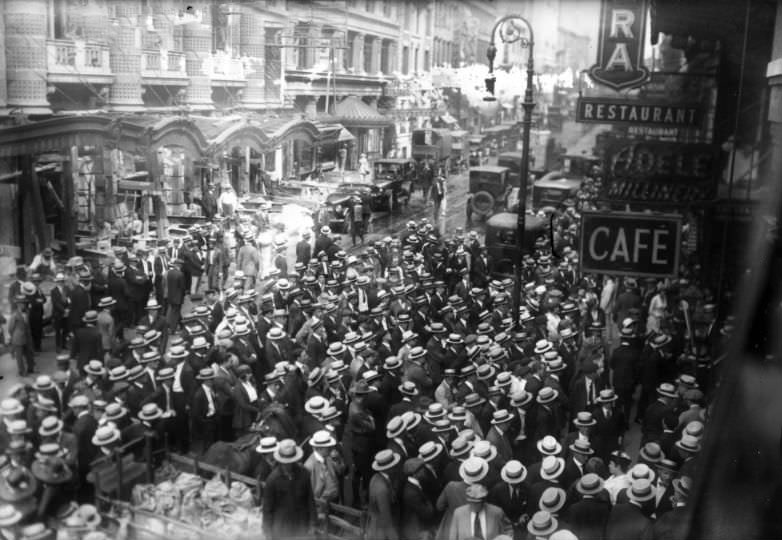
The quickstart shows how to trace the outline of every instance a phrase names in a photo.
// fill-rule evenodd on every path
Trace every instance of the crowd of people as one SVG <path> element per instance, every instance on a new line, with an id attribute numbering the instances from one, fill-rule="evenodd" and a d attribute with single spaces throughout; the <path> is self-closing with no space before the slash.
<path id="1" fill-rule="evenodd" d="M 682 538 L 687 523 L 688 495 L 699 470 L 699 455 L 722 352 L 733 325 L 694 274 L 685 268 L 677 281 L 580 274 L 577 255 L 578 215 L 571 210 L 556 216 L 553 246 L 543 237 L 524 258 L 520 326 L 515 326 L 512 278 L 494 278 L 492 258 L 475 231 L 441 234 L 429 221 L 409 222 L 403 233 L 378 240 L 354 254 L 345 253 L 325 226 L 297 242 L 295 264 L 289 273 L 282 241 L 272 270 L 262 271 L 252 230 L 234 230 L 227 221 L 195 227 L 188 238 L 122 254 L 98 270 L 84 264 L 47 266 L 56 284 L 51 293 L 57 357 L 54 373 L 39 373 L 35 360 L 41 345 L 41 265 L 20 270 L 10 289 L 9 343 L 22 379 L 0 403 L 0 447 L 13 474 L 0 474 L 0 507 L 0 530 L 18 530 L 48 514 L 15 505 L 3 495 L 33 483 L 58 489 L 45 503 L 52 513 L 56 503 L 92 500 L 94 471 L 121 446 L 148 434 L 156 447 L 204 457 L 215 444 L 253 441 L 246 472 L 263 483 L 264 532 L 269 539 L 302 538 L 313 533 L 328 501 L 367 510 L 366 539 L 571 539 Z M 228 232 L 236 240 L 235 248 L 223 239 Z"/>

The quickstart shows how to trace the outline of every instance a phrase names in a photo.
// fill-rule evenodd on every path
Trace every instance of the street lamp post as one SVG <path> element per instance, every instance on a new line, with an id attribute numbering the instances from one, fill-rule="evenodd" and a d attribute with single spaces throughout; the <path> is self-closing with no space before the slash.
<path id="1" fill-rule="evenodd" d="M 518 42 L 522 48 L 528 48 L 527 77 L 523 104 L 523 118 L 522 151 L 520 167 L 520 181 L 519 202 L 517 212 L 517 226 L 516 239 L 517 247 L 514 261 L 515 275 L 513 303 L 513 319 L 516 330 L 520 330 L 521 324 L 520 317 L 522 281 L 521 273 L 525 240 L 525 223 L 527 187 L 529 172 L 529 153 L 532 110 L 535 106 L 532 93 L 534 70 L 533 58 L 534 44 L 532 27 L 528 21 L 519 15 L 508 15 L 499 19 L 492 28 L 490 45 L 487 50 L 487 56 L 489 63 L 489 75 L 485 81 L 487 90 L 490 95 L 483 99 L 489 101 L 495 100 L 494 89 L 496 79 L 493 73 L 493 66 L 497 51 L 495 44 L 495 36 L 499 28 L 501 41 L 507 45 Z M 520 24 L 524 25 L 528 33 L 528 38 L 523 33 Z"/>

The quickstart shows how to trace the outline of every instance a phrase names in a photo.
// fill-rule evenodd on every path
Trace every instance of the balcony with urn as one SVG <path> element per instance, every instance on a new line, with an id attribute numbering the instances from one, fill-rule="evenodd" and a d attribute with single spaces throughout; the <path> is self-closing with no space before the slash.
<path id="1" fill-rule="evenodd" d="M 142 51 L 141 62 L 141 74 L 143 83 L 151 85 L 167 85 L 182 86 L 187 84 L 188 78 L 185 63 L 185 54 L 182 52 L 152 49 L 146 49 Z"/>
<path id="2" fill-rule="evenodd" d="M 49 83 L 94 84 L 112 84 L 114 77 L 110 65 L 109 54 L 109 46 L 105 44 L 80 40 L 65 39 L 47 40 L 47 70 Z"/>

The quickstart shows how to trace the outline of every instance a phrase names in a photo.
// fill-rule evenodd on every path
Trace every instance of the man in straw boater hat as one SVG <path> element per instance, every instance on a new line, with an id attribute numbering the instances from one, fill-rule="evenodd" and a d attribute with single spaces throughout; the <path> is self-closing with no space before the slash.
<path id="1" fill-rule="evenodd" d="M 645 478 L 633 481 L 627 492 L 628 502 L 618 502 L 611 510 L 606 526 L 604 538 L 608 540 L 619 540 L 631 538 L 641 538 L 652 522 L 650 517 L 651 511 L 650 504 L 655 498 L 655 490 L 650 480 Z"/>
<path id="2" fill-rule="evenodd" d="M 493 539 L 503 534 L 509 536 L 513 536 L 513 528 L 501 508 L 486 502 L 488 491 L 482 484 L 472 484 L 466 490 L 467 504 L 461 506 L 455 510 L 450 526 L 448 538 L 453 539 L 467 539 L 472 538 Z"/>
<path id="3" fill-rule="evenodd" d="M 200 370 L 196 377 L 197 386 L 192 400 L 190 414 L 192 428 L 191 433 L 191 450 L 201 456 L 217 438 L 217 424 L 219 416 L 217 398 L 214 386 L 215 373 L 211 366 Z"/>
<path id="4" fill-rule="evenodd" d="M 527 475 L 527 469 L 519 460 L 509 460 L 503 467 L 500 473 L 502 482 L 497 482 L 491 489 L 488 496 L 488 501 L 502 509 L 506 516 L 510 521 L 514 531 L 514 537 L 523 537 L 527 518 L 526 512 L 528 500 L 528 486 L 525 482 Z"/>
<path id="5" fill-rule="evenodd" d="M 611 505 L 606 496 L 603 480 L 597 474 L 587 473 L 578 480 L 575 487 L 581 498 L 569 505 L 562 517 L 570 529 L 579 538 L 601 538 L 604 533 L 606 523 L 611 510 Z"/>
<path id="6" fill-rule="evenodd" d="M 329 503 L 338 501 L 340 492 L 340 484 L 345 473 L 346 468 L 341 455 L 337 450 L 337 441 L 330 431 L 324 429 L 316 432 L 310 437 L 308 442 L 313 451 L 303 466 L 310 474 L 313 496 L 316 501 Z M 320 508 L 319 513 L 325 513 L 326 508 Z"/>
<path id="7" fill-rule="evenodd" d="M 371 467 L 375 472 L 371 478 L 368 493 L 368 518 L 366 532 L 366 537 L 381 540 L 396 540 L 399 536 L 399 525 L 395 509 L 394 501 L 398 499 L 395 486 L 397 485 L 398 468 L 401 458 L 399 454 L 387 449 L 380 451 L 376 454 Z"/>
<path id="8" fill-rule="evenodd" d="M 305 538 L 313 536 L 316 519 L 315 505 L 309 472 L 300 463 L 304 453 L 292 439 L 285 439 L 279 442 L 274 452 L 274 458 L 278 465 L 267 477 L 264 492 L 263 519 L 263 531 L 269 540 L 286 540 L 290 538 Z"/>

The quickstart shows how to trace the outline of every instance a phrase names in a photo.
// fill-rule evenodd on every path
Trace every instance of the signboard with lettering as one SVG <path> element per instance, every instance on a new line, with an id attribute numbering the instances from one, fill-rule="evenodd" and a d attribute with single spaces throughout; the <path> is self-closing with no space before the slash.
<path id="1" fill-rule="evenodd" d="M 649 277 L 675 277 L 678 271 L 681 240 L 681 215 L 653 215 L 642 213 L 617 213 L 583 212 L 581 219 L 581 241 L 579 254 L 582 272 Z"/>
<path id="2" fill-rule="evenodd" d="M 643 66 L 644 34 L 646 24 L 647 4 L 646 0 L 601 0 L 601 16 L 598 43 L 597 63 L 589 69 L 589 75 L 596 83 L 607 86 L 617 91 L 642 86 L 647 80 L 650 72 Z"/>
<path id="3" fill-rule="evenodd" d="M 697 105 L 682 105 L 642 103 L 624 99 L 610 99 L 583 97 L 578 99 L 576 111 L 576 122 L 588 123 L 617 124 L 639 126 L 696 127 L 700 126 L 701 116 L 701 108 Z"/>
<path id="4" fill-rule="evenodd" d="M 605 179 L 601 196 L 604 200 L 631 202 L 653 202 L 677 204 L 709 201 L 715 198 L 719 171 L 717 150 L 709 144 L 650 141 L 638 141 L 610 138 L 604 144 Z"/>

